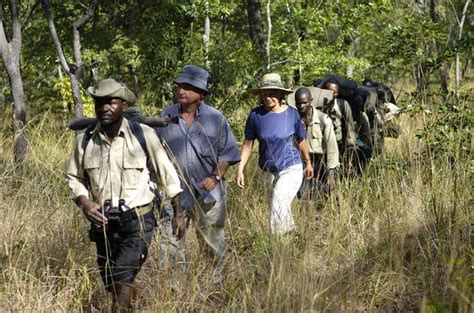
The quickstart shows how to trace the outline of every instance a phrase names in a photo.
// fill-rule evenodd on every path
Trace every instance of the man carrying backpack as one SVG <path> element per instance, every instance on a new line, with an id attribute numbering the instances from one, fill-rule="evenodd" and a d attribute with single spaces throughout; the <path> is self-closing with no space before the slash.
<path id="1" fill-rule="evenodd" d="M 304 180 L 299 194 L 303 194 L 309 192 L 310 197 L 322 189 L 324 194 L 331 192 L 335 188 L 336 180 L 335 173 L 336 169 L 339 165 L 339 153 L 335 134 L 332 122 L 329 116 L 316 108 L 312 105 L 313 99 L 310 89 L 302 87 L 295 92 L 295 105 L 306 128 L 309 152 L 314 171 L 314 176 L 310 181 Z"/>
<path id="2" fill-rule="evenodd" d="M 350 161 L 352 158 L 351 154 L 355 151 L 357 135 L 356 132 L 351 108 L 348 102 L 340 97 L 340 82 L 335 78 L 331 77 L 323 82 L 323 89 L 325 89 L 333 91 L 334 99 L 322 108 L 322 111 L 328 115 L 333 122 L 340 157 L 343 161 L 343 166 L 350 166 Z M 346 157 L 345 154 L 350 153 Z"/>
<path id="3" fill-rule="evenodd" d="M 66 181 L 75 202 L 81 209 L 86 218 L 91 222 L 90 238 L 95 242 L 97 250 L 97 259 L 102 279 L 107 290 L 112 294 L 114 311 L 127 311 L 133 309 L 133 303 L 137 295 L 137 289 L 134 284 L 134 279 L 146 259 L 156 222 L 152 209 L 155 195 L 150 188 L 150 182 L 161 183 L 167 195 L 172 201 L 175 213 L 173 221 L 173 231 L 178 238 L 184 235 L 186 227 L 183 211 L 180 205 L 179 195 L 182 191 L 178 175 L 153 129 L 147 126 L 128 121 L 123 115 L 129 104 L 135 101 L 135 96 L 125 85 L 112 79 L 104 79 L 88 89 L 94 100 L 97 123 L 77 135 L 71 156 L 66 168 Z"/>

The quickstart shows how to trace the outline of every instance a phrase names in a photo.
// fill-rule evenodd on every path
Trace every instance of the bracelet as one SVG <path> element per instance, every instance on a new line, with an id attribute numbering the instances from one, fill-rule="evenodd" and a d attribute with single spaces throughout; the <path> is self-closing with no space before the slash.
<path id="1" fill-rule="evenodd" d="M 308 159 L 305 159 L 302 161 L 306 162 L 310 162 L 312 160 Z"/>

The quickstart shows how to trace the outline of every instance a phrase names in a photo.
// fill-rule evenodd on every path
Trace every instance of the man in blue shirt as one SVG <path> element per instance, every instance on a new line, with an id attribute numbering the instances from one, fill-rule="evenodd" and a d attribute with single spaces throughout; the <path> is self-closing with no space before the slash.
<path id="1" fill-rule="evenodd" d="M 167 116 L 178 117 L 178 123 L 170 125 L 164 128 L 157 128 L 156 132 L 173 155 L 174 161 L 177 166 L 183 192 L 181 196 L 182 205 L 186 210 L 186 214 L 195 221 L 197 234 L 200 241 L 200 246 L 205 250 L 209 247 L 216 258 L 216 265 L 213 272 L 213 281 L 220 281 L 224 257 L 227 247 L 224 237 L 224 226 L 226 214 L 226 191 L 227 185 L 224 178 L 229 166 L 239 162 L 240 156 L 238 145 L 227 121 L 222 113 L 206 104 L 202 99 L 208 93 L 207 84 L 209 74 L 205 69 L 192 65 L 186 65 L 176 80 L 178 103 L 169 106 L 161 113 L 161 117 Z"/>

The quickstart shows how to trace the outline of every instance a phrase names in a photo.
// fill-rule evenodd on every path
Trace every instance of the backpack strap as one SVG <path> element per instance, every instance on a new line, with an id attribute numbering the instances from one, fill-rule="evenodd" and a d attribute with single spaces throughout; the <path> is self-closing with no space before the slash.
<path id="1" fill-rule="evenodd" d="M 348 138 L 346 123 L 347 123 L 346 118 L 346 109 L 344 103 L 345 105 L 345 100 L 337 98 L 336 101 L 340 110 L 342 116 L 341 119 L 341 124 L 342 132 L 344 143 L 345 145 L 345 140 L 347 140 L 347 136 Z"/>
<path id="2" fill-rule="evenodd" d="M 81 146 L 83 152 L 82 159 L 82 164 L 84 164 L 85 154 L 85 153 L 87 146 L 91 139 L 93 135 L 93 130 L 95 129 L 96 125 L 96 123 L 93 124 L 88 126 L 85 131 Z M 84 169 L 83 171 L 83 175 L 87 182 L 88 184 L 89 178 L 87 173 Z"/>
<path id="3" fill-rule="evenodd" d="M 149 162 L 150 158 L 146 142 L 143 131 L 139 123 L 133 121 L 129 121 L 129 123 L 131 130 L 133 134 L 137 139 L 145 154 L 147 159 L 147 163 Z"/>
<path id="4" fill-rule="evenodd" d="M 82 147 L 84 154 L 89 142 L 93 135 L 93 131 L 96 126 L 96 123 L 95 123 L 91 125 L 90 125 L 86 128 L 82 143 L 81 147 Z"/>
<path id="5" fill-rule="evenodd" d="M 150 173 L 151 178 L 156 182 L 157 180 L 157 175 L 152 166 L 149 152 L 144 134 L 139 122 L 131 121 L 129 119 L 129 124 L 132 132 L 138 141 L 141 147 L 145 154 L 147 167 Z"/>

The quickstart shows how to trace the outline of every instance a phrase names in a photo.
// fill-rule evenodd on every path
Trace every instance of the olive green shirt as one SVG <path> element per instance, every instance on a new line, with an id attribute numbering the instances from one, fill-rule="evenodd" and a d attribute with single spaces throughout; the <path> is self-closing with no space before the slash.
<path id="1" fill-rule="evenodd" d="M 82 147 L 85 131 L 80 132 L 76 137 L 73 150 L 66 168 L 66 181 L 74 199 L 82 195 L 102 206 L 105 200 L 112 199 L 112 206 L 118 206 L 118 199 L 124 199 L 126 204 L 131 208 L 145 205 L 151 202 L 155 196 L 152 190 L 155 184 L 151 181 L 146 155 L 138 140 L 131 130 L 129 122 L 124 118 L 117 136 L 111 140 L 106 135 L 97 125 L 84 151 Z M 166 195 L 171 198 L 182 191 L 178 175 L 153 129 L 140 123 L 147 146 L 150 159 L 149 163 L 157 177 L 157 182 L 163 185 Z"/>
<path id="2" fill-rule="evenodd" d="M 309 149 L 309 152 L 313 154 L 326 155 L 326 164 L 329 169 L 336 168 L 339 164 L 339 153 L 334 129 L 331 118 L 326 114 L 317 109 L 312 107 L 313 112 L 312 115 L 312 119 L 306 129 Z"/>
<path id="3" fill-rule="evenodd" d="M 341 140 L 345 140 L 344 143 L 345 147 L 355 147 L 357 135 L 356 134 L 352 113 L 350 106 L 348 102 L 342 99 L 337 98 L 332 101 L 322 108 L 322 111 L 330 117 L 333 122 L 336 139 L 339 143 Z M 343 135 L 343 123 L 347 133 Z M 341 112 L 340 107 L 341 104 L 344 108 L 344 112 Z M 338 102 L 342 102 L 341 103 L 340 106 Z"/>

